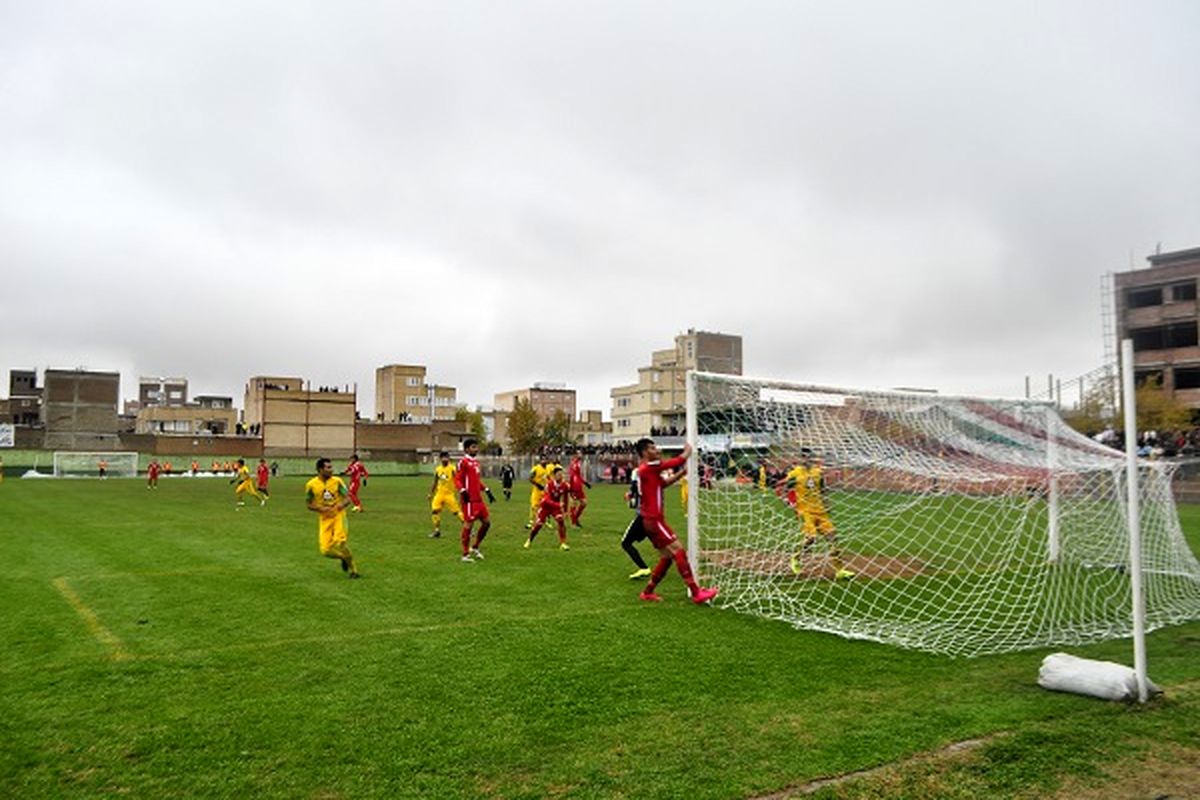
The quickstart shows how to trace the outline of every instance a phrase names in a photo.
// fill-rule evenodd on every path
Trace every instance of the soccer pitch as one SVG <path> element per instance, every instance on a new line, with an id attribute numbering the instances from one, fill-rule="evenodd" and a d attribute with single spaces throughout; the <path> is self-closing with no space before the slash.
<path id="1" fill-rule="evenodd" d="M 366 577 L 352 582 L 316 550 L 316 518 L 304 508 L 301 477 L 275 479 L 269 505 L 235 510 L 227 480 L 169 478 L 152 492 L 139 480 L 4 481 L 0 486 L 3 527 L 3 689 L 0 696 L 0 795 L 8 797 L 279 797 L 716 798 L 778 796 L 824 778 L 891 765 L 890 770 L 822 789 L 817 797 L 955 797 L 1042 796 L 1074 787 L 1104 787 L 1150 756 L 1200 761 L 1200 622 L 1163 629 L 1148 636 L 1150 676 L 1167 690 L 1166 698 L 1140 709 L 1040 690 L 1034 682 L 1044 650 L 963 660 L 795 630 L 788 625 L 689 604 L 674 569 L 661 587 L 666 603 L 641 604 L 619 538 L 629 517 L 618 486 L 597 486 L 569 553 L 558 550 L 553 528 L 523 551 L 527 490 L 493 504 L 494 523 L 482 563 L 459 563 L 456 526 L 446 519 L 442 539 L 428 540 L 428 478 L 373 478 L 363 493 L 365 512 L 350 517 L 350 543 Z M 1077 655 L 1132 663 L 1131 643 L 1120 641 L 1070 649 Z M 1186 506 L 1183 521 L 1194 551 L 1200 538 L 1200 511 Z M 964 740 L 981 744 L 954 758 L 918 758 Z"/>

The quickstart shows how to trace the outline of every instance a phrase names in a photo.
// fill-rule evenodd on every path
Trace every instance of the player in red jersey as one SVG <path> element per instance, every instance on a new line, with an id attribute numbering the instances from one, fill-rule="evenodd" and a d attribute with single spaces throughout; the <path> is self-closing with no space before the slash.
<path id="1" fill-rule="evenodd" d="M 256 468 L 256 475 L 257 491 L 265 497 L 269 497 L 269 489 L 268 489 L 270 474 L 269 468 L 264 458 L 260 458 L 259 462 Z"/>
<path id="2" fill-rule="evenodd" d="M 160 471 L 160 466 L 157 460 L 153 460 L 148 464 L 147 475 L 147 489 L 156 489 L 158 486 L 158 482 Z"/>
<path id="3" fill-rule="evenodd" d="M 580 451 L 576 450 L 569 465 L 567 482 L 570 500 L 570 516 L 572 523 L 575 527 L 581 527 L 580 518 L 587 505 L 585 487 L 590 490 L 591 484 L 583 477 L 582 464 L 582 455 Z"/>
<path id="4" fill-rule="evenodd" d="M 545 485 L 544 491 L 533 526 L 523 547 L 529 549 L 535 536 L 541 529 L 548 518 L 553 517 L 557 524 L 560 550 L 570 550 L 567 540 L 564 519 L 564 503 L 568 497 L 569 487 L 563 476 L 563 471 L 561 467 L 554 467 Z"/>
<path id="5" fill-rule="evenodd" d="M 718 594 L 719 587 L 702 588 L 696 581 L 684 550 L 673 530 L 666 523 L 664 517 L 664 488 L 684 474 L 682 468 L 691 452 L 691 446 L 686 443 L 681 454 L 671 459 L 661 460 L 657 447 L 651 439 L 642 438 L 635 445 L 640 461 L 637 472 L 640 517 L 646 534 L 660 554 L 660 559 L 652 571 L 648 583 L 639 596 L 641 600 L 655 602 L 663 600 L 654 590 L 674 562 L 688 588 L 692 601 L 697 604 L 706 603 Z M 676 471 L 665 479 L 663 472 Z"/>
<path id="6" fill-rule="evenodd" d="M 494 497 L 490 489 L 483 484 L 480 467 L 477 457 L 479 447 L 477 440 L 470 438 L 464 441 L 465 456 L 460 460 L 454 479 L 459 492 L 463 521 L 463 526 L 461 534 L 462 562 L 471 562 L 472 558 L 482 560 L 483 555 L 479 548 L 490 527 L 490 517 L 488 508 L 482 499 L 485 493 L 489 502 L 494 502 Z M 471 533 L 474 523 L 477 519 L 480 523 L 473 545 L 471 543 Z"/>
<path id="7" fill-rule="evenodd" d="M 348 496 L 355 512 L 361 512 L 362 506 L 358 495 L 360 487 L 365 484 L 369 474 L 365 466 L 359 459 L 358 454 L 353 454 L 347 466 L 341 474 L 349 476 Z"/>

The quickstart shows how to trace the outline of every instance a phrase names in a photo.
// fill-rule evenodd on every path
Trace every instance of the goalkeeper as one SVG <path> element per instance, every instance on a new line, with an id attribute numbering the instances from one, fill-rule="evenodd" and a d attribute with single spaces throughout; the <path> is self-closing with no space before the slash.
<path id="1" fill-rule="evenodd" d="M 801 462 L 786 474 L 784 481 L 788 489 L 795 492 L 796 501 L 795 508 L 800 523 L 803 540 L 800 551 L 791 557 L 791 567 L 794 573 L 801 574 L 803 560 L 807 557 L 818 537 L 826 539 L 830 547 L 830 561 L 835 571 L 835 579 L 847 579 L 856 574 L 846 569 L 837 543 L 836 529 L 830 518 L 824 502 L 824 474 L 820 457 L 805 449 L 801 455 Z"/>

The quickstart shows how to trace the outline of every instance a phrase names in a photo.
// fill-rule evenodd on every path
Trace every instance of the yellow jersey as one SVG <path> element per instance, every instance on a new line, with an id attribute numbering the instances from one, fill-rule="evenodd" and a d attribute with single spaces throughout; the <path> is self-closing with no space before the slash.
<path id="1" fill-rule="evenodd" d="M 823 480 L 823 472 L 821 466 L 813 465 L 807 468 L 802 465 L 797 465 L 786 476 L 790 486 L 794 487 L 798 502 L 814 502 L 820 500 Z"/>
<path id="2" fill-rule="evenodd" d="M 249 469 L 247 466 L 243 465 L 238 469 L 237 478 L 238 483 L 247 481 L 251 481 Z"/>
<path id="3" fill-rule="evenodd" d="M 551 464 L 543 465 L 539 463 L 533 465 L 530 474 L 530 479 L 541 486 L 541 490 L 534 486 L 535 490 L 541 492 L 547 484 L 552 473 Z"/>
<path id="4" fill-rule="evenodd" d="M 453 463 L 442 466 L 440 463 L 435 466 L 436 488 L 436 494 L 448 494 L 452 496 L 457 494 L 457 488 L 455 482 L 456 468 Z"/>
<path id="5" fill-rule="evenodd" d="M 333 475 L 327 481 L 319 476 L 314 477 L 305 484 L 306 501 L 310 503 L 315 502 L 324 508 L 323 517 L 335 513 L 334 508 L 341 498 L 346 497 L 347 491 L 345 484 L 339 476 Z M 340 513 L 345 513 L 343 508 Z"/>

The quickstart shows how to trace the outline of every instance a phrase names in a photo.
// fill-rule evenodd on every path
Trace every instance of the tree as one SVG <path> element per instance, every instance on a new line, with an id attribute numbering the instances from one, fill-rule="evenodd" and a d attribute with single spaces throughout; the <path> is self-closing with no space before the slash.
<path id="1" fill-rule="evenodd" d="M 543 429 L 543 442 L 550 446 L 565 446 L 573 443 L 570 433 L 571 419 L 563 410 L 557 409 L 550 419 L 545 422 Z"/>
<path id="2" fill-rule="evenodd" d="M 1163 389 L 1160 377 L 1154 376 L 1147 379 L 1136 388 L 1135 395 L 1138 431 L 1158 431 L 1173 430 L 1191 427 L 1192 410 Z"/>
<path id="3" fill-rule="evenodd" d="M 508 419 L 508 437 L 513 451 L 518 454 L 528 454 L 535 453 L 541 448 L 543 441 L 541 422 L 539 417 L 528 399 L 518 397 Z"/>
<path id="4" fill-rule="evenodd" d="M 472 437 L 476 438 L 482 446 L 487 442 L 487 435 L 485 421 L 482 413 L 478 408 L 474 411 L 470 411 L 466 406 L 459 406 L 455 412 L 455 421 L 468 423 L 468 429 Z"/>
<path id="5" fill-rule="evenodd" d="M 1096 382 L 1085 392 L 1078 408 L 1064 413 L 1064 420 L 1074 429 L 1091 437 L 1110 426 L 1119 427 L 1112 418 L 1117 404 L 1114 400 L 1113 380 L 1104 379 Z"/>

